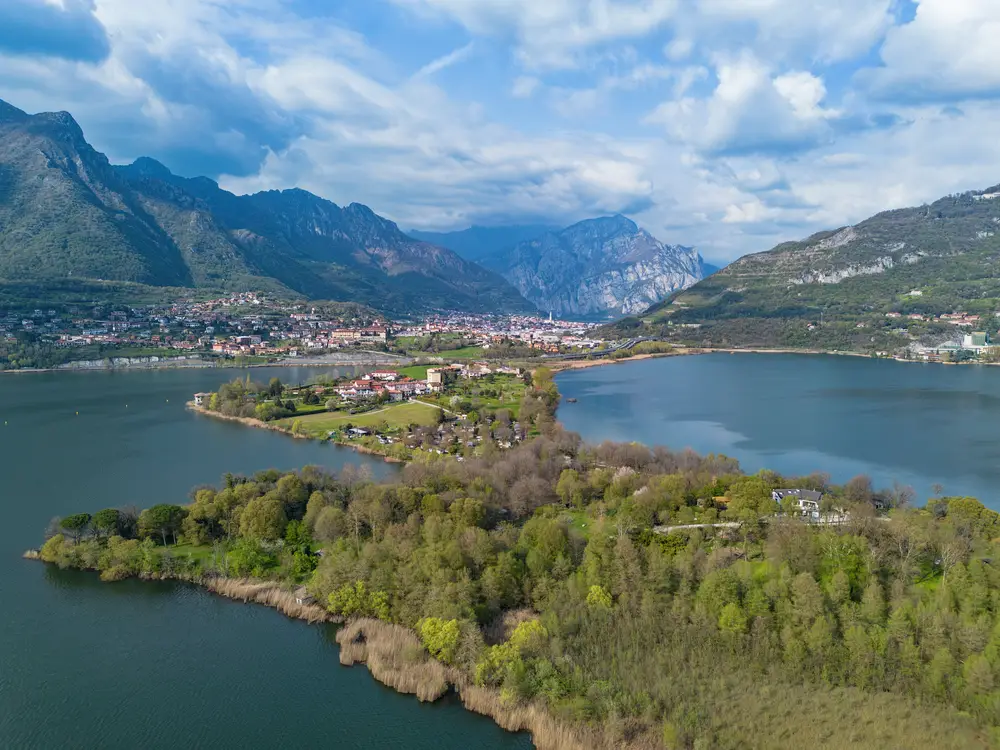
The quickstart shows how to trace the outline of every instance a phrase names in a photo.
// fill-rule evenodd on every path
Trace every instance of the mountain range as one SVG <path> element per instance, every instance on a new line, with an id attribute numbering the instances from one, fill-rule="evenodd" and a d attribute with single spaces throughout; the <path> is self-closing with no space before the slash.
<path id="1" fill-rule="evenodd" d="M 705 277 L 705 266 L 699 254 L 691 248 L 664 244 L 623 215 L 584 220 L 565 229 L 530 226 L 488 228 L 476 227 L 462 232 L 418 235 L 435 241 L 503 275 L 531 302 L 544 312 L 580 318 L 599 318 L 640 312 L 677 290 L 685 288 Z"/>
<path id="2" fill-rule="evenodd" d="M 532 225 L 513 225 L 488 227 L 474 226 L 464 230 L 448 232 L 429 232 L 417 230 L 411 230 L 406 233 L 417 239 L 451 249 L 466 259 L 478 263 L 483 263 L 510 250 L 520 243 L 536 239 L 547 233 L 560 230 L 558 226 L 538 224 Z"/>
<path id="3" fill-rule="evenodd" d="M 745 256 L 712 276 L 648 309 L 640 318 L 623 321 L 617 328 L 635 331 L 639 328 L 696 343 L 728 345 L 777 345 L 864 350 L 896 349 L 918 340 L 932 340 L 954 336 L 954 327 L 936 319 L 944 313 L 997 314 L 1000 304 L 1000 185 L 987 189 L 948 196 L 927 205 L 882 212 L 858 224 L 816 234 L 802 241 L 784 243 L 768 251 Z"/>
<path id="4" fill-rule="evenodd" d="M 271 191 L 237 197 L 209 178 L 181 178 L 153 159 L 141 158 L 128 166 L 114 166 L 88 143 L 72 115 L 64 112 L 30 115 L 0 100 L 0 281 L 66 283 L 67 279 L 133 282 L 154 287 L 180 287 L 228 290 L 255 289 L 319 299 L 361 302 L 392 313 L 445 309 L 480 311 L 528 312 L 534 308 L 506 280 L 448 249 L 407 236 L 393 223 L 357 202 L 343 208 L 303 190 Z"/>

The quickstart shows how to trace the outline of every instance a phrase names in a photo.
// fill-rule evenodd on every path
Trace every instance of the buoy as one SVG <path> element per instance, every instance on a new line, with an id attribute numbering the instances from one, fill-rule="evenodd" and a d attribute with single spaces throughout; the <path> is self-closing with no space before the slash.
<path id="1" fill-rule="evenodd" d="M 79 415 L 79 413 L 77 410 L 76 415 Z"/>

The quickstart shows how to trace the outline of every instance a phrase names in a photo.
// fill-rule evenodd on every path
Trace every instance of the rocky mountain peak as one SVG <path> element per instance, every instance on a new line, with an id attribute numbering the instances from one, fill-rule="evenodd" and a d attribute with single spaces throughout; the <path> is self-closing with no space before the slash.
<path id="1" fill-rule="evenodd" d="M 23 111 L 0 99 L 0 123 L 15 122 L 22 122 L 29 119 L 29 115 Z"/>
<path id="2" fill-rule="evenodd" d="M 166 180 L 173 177 L 173 173 L 164 165 L 155 159 L 148 157 L 140 157 L 131 164 L 121 168 L 121 170 L 131 175 Z"/>
<path id="3" fill-rule="evenodd" d="M 582 221 L 562 231 L 566 234 L 576 234 L 606 238 L 622 234 L 635 234 L 641 231 L 635 222 L 620 214 L 612 216 L 602 217 Z"/>

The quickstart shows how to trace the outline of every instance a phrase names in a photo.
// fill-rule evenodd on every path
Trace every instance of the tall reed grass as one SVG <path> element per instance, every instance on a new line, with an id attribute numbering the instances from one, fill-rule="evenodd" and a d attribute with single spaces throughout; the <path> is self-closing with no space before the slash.
<path id="1" fill-rule="evenodd" d="M 294 593 L 282 587 L 277 583 L 257 580 L 215 577 L 202 579 L 199 583 L 212 592 L 225 597 L 246 602 L 254 602 L 275 608 L 290 617 L 313 623 L 322 622 L 336 622 L 340 620 L 317 603 L 299 604 Z"/>
<path id="2" fill-rule="evenodd" d="M 429 656 L 414 632 L 403 627 L 372 619 L 357 619 L 349 622 L 338 632 L 336 638 L 341 647 L 340 662 L 348 667 L 358 663 L 365 663 L 375 679 L 400 692 L 416 695 L 420 701 L 434 701 L 444 695 L 449 687 L 448 671 L 444 665 Z"/>

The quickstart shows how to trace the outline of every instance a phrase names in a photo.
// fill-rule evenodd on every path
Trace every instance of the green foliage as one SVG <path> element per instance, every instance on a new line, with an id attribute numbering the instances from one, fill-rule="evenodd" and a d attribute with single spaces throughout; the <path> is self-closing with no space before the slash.
<path id="1" fill-rule="evenodd" d="M 222 489 L 200 488 L 180 515 L 185 547 L 162 547 L 177 510 L 151 509 L 140 516 L 141 542 L 103 533 L 54 536 L 41 549 L 41 558 L 60 566 L 99 570 L 109 581 L 132 575 L 221 573 L 305 584 L 334 613 L 347 617 L 374 617 L 415 629 L 429 653 L 478 684 L 495 689 L 507 705 L 536 701 L 562 720 L 587 722 L 624 736 L 658 736 L 677 747 L 787 747 L 806 741 L 817 746 L 982 747 L 984 734 L 1000 723 L 1000 576 L 996 513 L 967 498 L 938 498 L 924 509 L 898 508 L 879 518 L 872 503 L 877 494 L 862 482 L 823 491 L 854 510 L 845 526 L 810 524 L 800 517 L 776 515 L 769 488 L 799 484 L 766 472 L 745 478 L 732 460 L 612 444 L 586 447 L 554 426 L 524 446 L 473 461 L 438 460 L 410 464 L 391 481 L 378 483 L 353 469 L 335 476 L 313 467 L 286 474 L 271 470 L 248 477 L 228 476 Z M 725 495 L 741 527 L 721 523 L 713 499 Z M 703 528 L 660 534 L 654 523 L 709 523 Z M 536 399 L 547 399 L 545 373 L 530 385 Z"/>
<path id="2" fill-rule="evenodd" d="M 417 623 L 417 630 L 422 642 L 429 653 L 439 660 L 450 665 L 454 660 L 461 633 L 461 627 L 458 619 L 444 620 L 437 618 L 425 618 Z"/>
<path id="3" fill-rule="evenodd" d="M 91 524 L 96 532 L 105 536 L 109 536 L 119 534 L 122 528 L 122 519 L 120 511 L 116 509 L 110 508 L 99 511 L 94 515 Z"/>
<path id="4" fill-rule="evenodd" d="M 87 513 L 79 513 L 63 518 L 60 522 L 59 527 L 67 532 L 76 539 L 79 539 L 91 524 L 92 516 Z"/>
<path id="5" fill-rule="evenodd" d="M 261 545 L 258 540 L 251 538 L 245 538 L 237 541 L 226 555 L 226 561 L 231 574 L 238 577 L 264 577 L 277 563 L 277 559 L 274 554 Z"/>
<path id="6" fill-rule="evenodd" d="M 587 605 L 592 608 L 598 610 L 610 610 L 613 605 L 613 600 L 611 594 L 599 585 L 591 585 L 587 594 L 586 601 Z"/>
<path id="7" fill-rule="evenodd" d="M 159 504 L 143 511 L 139 516 L 138 527 L 140 535 L 147 538 L 159 535 L 164 546 L 167 544 L 167 537 L 171 536 L 176 545 L 177 535 L 181 532 L 183 522 L 187 514 L 187 510 L 180 506 L 168 504 Z"/>
<path id="8" fill-rule="evenodd" d="M 372 617 L 388 621 L 390 617 L 390 612 L 387 593 L 383 591 L 369 591 L 365 583 L 359 580 L 352 585 L 348 583 L 328 595 L 328 607 L 331 612 L 346 617 Z"/>

